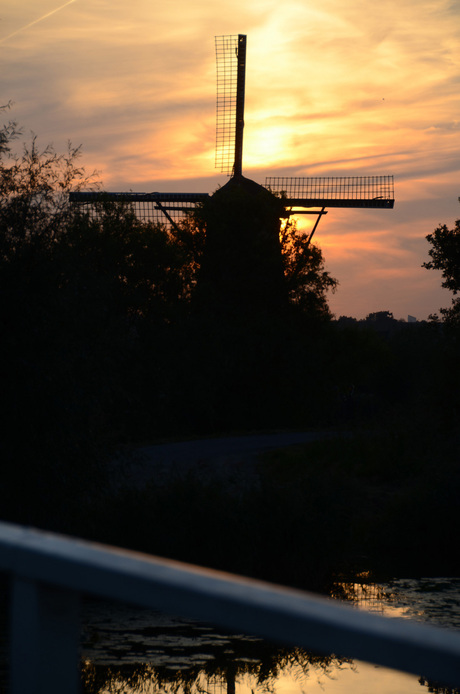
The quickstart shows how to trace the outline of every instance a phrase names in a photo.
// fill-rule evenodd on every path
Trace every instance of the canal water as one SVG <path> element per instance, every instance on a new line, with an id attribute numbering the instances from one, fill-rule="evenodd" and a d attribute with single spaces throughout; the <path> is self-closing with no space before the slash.
<path id="1" fill-rule="evenodd" d="M 360 662 L 316 655 L 299 648 L 284 648 L 245 634 L 228 634 L 212 626 L 123 605 L 89 600 L 84 605 L 82 662 L 84 694 L 256 694 L 368 694 L 370 690 L 379 694 L 420 694 L 447 691 L 423 679 L 423 673 L 418 677 Z M 396 618 L 406 618 L 460 630 L 460 578 L 401 579 L 379 584 L 369 583 L 363 575 L 358 582 L 352 583 L 336 583 L 332 597 L 345 600 L 355 607 Z"/>

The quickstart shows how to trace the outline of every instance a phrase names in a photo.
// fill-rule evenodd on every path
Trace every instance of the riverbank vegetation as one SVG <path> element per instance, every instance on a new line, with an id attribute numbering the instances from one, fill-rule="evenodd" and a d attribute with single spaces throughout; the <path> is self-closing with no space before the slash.
<path id="1" fill-rule="evenodd" d="M 79 148 L 58 156 L 51 147 L 40 150 L 35 139 L 18 157 L 11 152 L 18 127 L 9 122 L 0 133 L 0 246 L 2 433 L 0 444 L 2 467 L 1 518 L 26 523 L 294 585 L 319 585 L 334 573 L 392 566 L 428 572 L 435 566 L 458 572 L 449 542 L 459 532 L 456 507 L 460 483 L 458 468 L 460 374 L 457 323 L 448 319 L 411 324 L 396 322 L 387 311 L 370 315 L 366 321 L 334 320 L 327 305 L 327 292 L 336 288 L 319 247 L 309 244 L 293 224 L 271 238 L 272 258 L 265 259 L 279 282 L 280 302 L 269 302 L 241 277 L 245 263 L 225 276 L 226 290 L 239 297 L 220 312 L 212 285 L 200 275 L 207 250 L 206 206 L 175 229 L 140 221 L 129 207 L 101 202 L 96 216 L 68 204 L 69 191 L 96 185 L 79 164 Z M 127 488 L 111 493 L 105 462 L 141 442 L 268 430 L 319 428 L 339 433 L 338 438 L 262 458 L 259 464 L 260 483 L 236 495 L 221 485 L 192 476 L 162 488 L 153 483 L 140 492 Z M 261 210 L 274 209 L 279 202 L 264 191 Z M 234 196 L 240 206 L 244 191 L 229 192 L 229 210 Z M 264 218 L 262 214 L 248 220 L 248 232 Z M 260 235 L 251 241 L 256 258 Z M 225 246 L 224 259 L 234 253 Z M 275 285 L 267 283 L 267 297 Z"/>

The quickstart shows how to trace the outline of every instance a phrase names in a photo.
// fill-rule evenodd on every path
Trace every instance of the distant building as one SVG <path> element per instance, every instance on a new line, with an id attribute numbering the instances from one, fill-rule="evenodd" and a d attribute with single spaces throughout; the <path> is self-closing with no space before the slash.
<path id="1" fill-rule="evenodd" d="M 408 314 L 407 322 L 410 323 L 416 323 L 417 321 L 416 317 L 409 315 Z"/>

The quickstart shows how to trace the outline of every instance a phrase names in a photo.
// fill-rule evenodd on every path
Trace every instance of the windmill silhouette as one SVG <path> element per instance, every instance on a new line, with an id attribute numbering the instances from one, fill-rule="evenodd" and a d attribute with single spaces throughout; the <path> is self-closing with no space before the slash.
<path id="1" fill-rule="evenodd" d="M 283 196 L 284 216 L 303 214 L 317 215 L 309 236 L 309 242 L 313 236 L 322 216 L 327 213 L 327 208 L 374 208 L 389 209 L 394 207 L 394 184 L 392 175 L 375 175 L 369 176 L 313 177 L 266 177 L 264 187 Z M 260 186 L 242 175 L 246 63 L 246 34 L 215 36 L 217 74 L 216 148 L 215 166 L 231 178 L 226 185 Z M 141 219 L 163 222 L 175 226 L 182 217 L 208 198 L 208 193 L 184 193 L 72 192 L 69 200 L 83 207 L 91 213 L 97 214 L 98 203 L 108 201 L 129 203 Z"/>

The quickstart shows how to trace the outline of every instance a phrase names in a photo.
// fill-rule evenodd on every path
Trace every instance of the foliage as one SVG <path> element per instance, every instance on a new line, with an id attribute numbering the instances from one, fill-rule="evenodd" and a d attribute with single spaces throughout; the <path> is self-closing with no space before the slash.
<path id="1" fill-rule="evenodd" d="M 0 130 L 0 157 L 4 158 L 6 154 L 8 156 L 11 152 L 11 142 L 21 134 L 21 130 L 18 126 L 17 122 L 11 120 L 7 123 L 4 123 Z M 11 102 L 7 104 L 0 106 L 0 112 L 8 110 L 11 106 Z"/>
<path id="2" fill-rule="evenodd" d="M 456 220 L 454 228 L 450 229 L 444 224 L 438 226 L 432 234 L 427 235 L 426 239 L 432 246 L 429 251 L 430 261 L 423 263 L 422 267 L 429 269 L 440 270 L 443 278 L 442 286 L 452 292 L 455 297 L 460 291 L 460 220 Z M 460 323 L 460 298 L 453 298 L 451 308 L 445 308 L 439 309 L 447 322 Z"/>
<path id="3" fill-rule="evenodd" d="M 280 200 L 257 184 L 246 180 L 243 185 L 228 185 L 219 190 L 174 232 L 175 240 L 190 253 L 190 312 L 186 320 L 174 325 L 170 334 L 176 335 L 178 344 L 187 344 L 178 360 L 173 346 L 168 355 L 173 359 L 164 373 L 169 373 L 169 387 L 164 390 L 163 403 L 170 402 L 171 412 L 166 426 L 174 422 L 185 435 L 242 429 L 287 425 L 305 421 L 307 411 L 317 417 L 323 409 L 316 400 L 325 387 L 318 368 L 312 376 L 310 362 L 304 358 L 314 350 L 314 331 L 331 317 L 325 299 L 326 289 L 334 283 L 324 270 L 321 252 L 316 247 L 308 248 L 304 238 L 293 225 L 280 237 Z M 180 389 L 180 406 L 173 405 L 172 395 Z"/>
<path id="4" fill-rule="evenodd" d="M 281 231 L 281 244 L 284 272 L 290 302 L 300 310 L 304 316 L 312 318 L 328 319 L 332 317 L 327 301 L 327 291 L 335 292 L 339 283 L 325 269 L 324 258 L 320 249 L 317 245 L 310 243 L 307 235 L 299 232 L 295 221 L 289 220 Z"/>
<path id="5" fill-rule="evenodd" d="M 190 292 L 187 250 L 161 227 L 140 223 L 128 207 L 103 205 L 95 218 L 69 205 L 69 191 L 95 185 L 95 175 L 88 176 L 79 164 L 80 150 L 69 145 L 67 153 L 59 156 L 50 146 L 40 150 L 35 136 L 19 156 L 12 153 L 12 141 L 20 132 L 12 122 L 0 132 L 0 280 L 1 310 L 0 372 L 3 391 L 1 457 L 3 465 L 3 514 L 25 522 L 51 523 L 54 517 L 61 530 L 93 491 L 102 471 L 100 464 L 114 443 L 120 441 L 130 424 L 131 410 L 142 411 L 142 374 L 138 361 L 148 359 L 142 336 L 162 329 L 189 299 Z M 155 359 L 155 349 L 150 350 L 150 359 Z"/>
<path id="6" fill-rule="evenodd" d="M 164 227 L 140 221 L 128 206 L 108 204 L 101 209 L 96 217 L 77 214 L 73 215 L 59 244 L 60 261 L 64 267 L 74 265 L 75 270 L 70 275 L 62 276 L 62 285 L 69 292 L 73 281 L 73 292 L 92 293 L 104 298 L 115 312 L 131 325 L 141 330 L 141 324 L 149 321 L 155 324 L 171 321 L 180 303 L 189 301 L 191 289 L 190 284 L 189 258 L 185 249 L 181 247 Z M 94 282 L 99 283 L 99 290 L 95 292 Z"/>
<path id="7" fill-rule="evenodd" d="M 288 305 L 305 318 L 312 320 L 329 320 L 333 317 L 327 303 L 327 293 L 336 291 L 338 283 L 325 269 L 325 262 L 321 249 L 317 245 L 310 243 L 307 235 L 299 230 L 294 219 L 282 225 L 279 221 L 282 211 L 281 200 L 264 189 L 247 191 L 236 187 L 227 189 L 223 188 L 182 224 L 177 239 L 188 247 L 194 260 L 195 278 L 205 285 L 205 293 L 216 299 L 215 287 L 225 283 L 225 293 L 240 294 L 239 307 L 243 312 L 258 295 L 261 299 L 256 308 L 260 313 L 268 310 L 272 319 L 280 301 L 283 309 Z M 210 276 L 214 291 L 209 290 Z M 222 309 L 220 301 L 218 311 Z M 248 287 L 248 277 L 251 283 Z"/>
<path id="8" fill-rule="evenodd" d="M 2 229 L 2 243 L 1 250 L 5 260 L 11 259 L 12 255 L 21 251 L 22 246 L 37 243 L 50 243 L 64 231 L 69 214 L 68 197 L 70 190 L 93 186 L 95 174 L 86 177 L 85 170 L 77 165 L 81 152 L 79 147 L 75 148 L 69 142 L 66 154 L 57 154 L 51 144 L 42 150 L 38 148 L 37 138 L 34 136 L 30 145 L 24 145 L 22 156 L 12 155 L 6 146 L 0 154 L 0 222 Z M 4 137 L 12 136 L 11 128 Z M 9 156 L 4 156 L 7 151 Z"/>
<path id="9" fill-rule="evenodd" d="M 374 323 L 391 323 L 395 320 L 392 312 L 386 310 L 384 311 L 373 312 L 367 315 L 365 320 Z"/>

